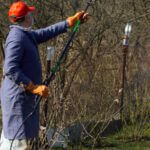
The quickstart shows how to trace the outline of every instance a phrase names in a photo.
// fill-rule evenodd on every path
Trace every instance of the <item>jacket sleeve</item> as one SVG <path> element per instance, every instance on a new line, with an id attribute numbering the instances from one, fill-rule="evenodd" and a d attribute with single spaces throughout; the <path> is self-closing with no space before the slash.
<path id="1" fill-rule="evenodd" d="M 38 45 L 39 44 L 43 42 L 45 42 L 50 39 L 62 33 L 67 32 L 67 28 L 69 27 L 67 21 L 63 21 L 55 24 L 42 29 L 34 30 L 33 29 L 32 33 Z"/>
<path id="2" fill-rule="evenodd" d="M 12 41 L 10 42 L 9 42 L 5 48 L 5 54 L 4 71 L 4 75 L 8 77 L 8 78 L 12 80 L 17 84 L 22 84 L 20 83 L 27 85 L 29 84 L 30 80 L 27 76 L 25 76 L 21 69 L 21 62 L 24 50 L 23 46 L 24 45 L 20 43 L 22 42 Z"/>

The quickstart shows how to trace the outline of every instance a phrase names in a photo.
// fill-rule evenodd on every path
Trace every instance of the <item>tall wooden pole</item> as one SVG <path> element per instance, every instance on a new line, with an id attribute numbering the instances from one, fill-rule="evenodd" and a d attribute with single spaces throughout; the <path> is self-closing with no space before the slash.
<path id="1" fill-rule="evenodd" d="M 47 79 L 49 75 L 51 70 L 51 60 L 54 54 L 55 48 L 53 47 L 47 47 L 47 57 L 46 72 L 46 77 Z M 46 126 L 47 120 L 48 106 L 48 99 L 46 99 L 44 103 L 44 107 L 43 105 L 44 109 L 44 119 L 43 126 L 47 127 Z"/>
<path id="2" fill-rule="evenodd" d="M 129 43 L 129 38 L 131 31 L 131 23 L 127 23 L 126 27 L 125 28 L 125 33 L 123 41 L 123 57 L 122 72 L 122 78 L 121 89 L 122 89 L 120 101 L 120 115 L 122 121 L 123 119 L 123 115 L 124 101 L 125 84 L 126 78 L 126 72 L 127 58 Z"/>

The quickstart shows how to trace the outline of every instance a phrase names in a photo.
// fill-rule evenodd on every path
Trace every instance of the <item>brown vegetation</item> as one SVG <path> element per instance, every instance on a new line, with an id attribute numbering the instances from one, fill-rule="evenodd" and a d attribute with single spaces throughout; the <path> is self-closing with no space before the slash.
<path id="1" fill-rule="evenodd" d="M 95 125 L 93 128 L 102 121 L 106 121 L 102 128 L 94 135 L 89 134 L 93 139 L 94 143 L 96 139 L 109 123 L 110 120 L 115 119 L 119 119 L 119 104 L 113 100 L 120 99 L 120 95 L 119 91 L 121 87 L 122 61 L 122 42 L 124 31 L 124 27 L 129 20 L 132 20 L 133 29 L 131 34 L 128 52 L 125 87 L 124 104 L 123 112 L 128 119 L 133 123 L 137 121 L 141 123 L 141 128 L 149 121 L 150 115 L 150 80 L 150 57 L 149 53 L 150 43 L 149 45 L 150 37 L 150 15 L 144 15 L 150 12 L 150 0 L 128 0 L 124 1 L 120 0 L 97 0 L 90 8 L 88 11 L 91 15 L 90 20 L 85 24 L 81 25 L 76 35 L 64 62 L 61 66 L 60 70 L 57 74 L 55 80 L 50 84 L 49 89 L 50 92 L 48 109 L 47 126 L 64 128 L 76 122 L 94 121 Z M 52 24 L 65 19 L 79 10 L 84 9 L 87 1 L 69 0 L 48 0 L 44 1 L 38 0 L 33 1 L 29 0 L 25 0 L 31 5 L 35 5 L 37 10 L 36 13 L 36 21 L 35 28 L 45 27 Z M 54 64 L 68 37 L 68 34 L 64 34 L 39 46 L 43 68 L 43 78 L 45 78 L 45 71 L 46 46 L 55 46 L 57 51 L 52 62 Z M 7 13 L 9 5 L 12 1 L 1 1 L 0 14 L 0 50 L 9 30 L 9 22 L 7 18 Z M 2 53 L 1 52 L 0 59 L 1 63 L 0 70 L 0 74 L 2 77 Z M 43 107 L 43 101 L 40 106 Z M 42 111 L 41 112 L 41 116 L 43 116 Z"/>

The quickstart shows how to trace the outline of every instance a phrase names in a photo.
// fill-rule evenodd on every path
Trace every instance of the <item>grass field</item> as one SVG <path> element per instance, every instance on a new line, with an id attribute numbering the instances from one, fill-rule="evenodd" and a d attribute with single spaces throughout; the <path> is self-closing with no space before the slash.
<path id="1" fill-rule="evenodd" d="M 136 142 L 130 143 L 119 144 L 114 147 L 97 148 L 95 148 L 92 150 L 150 150 L 150 141 L 144 141 L 140 142 Z M 72 147 L 68 148 L 66 149 L 68 150 L 91 150 L 93 149 L 89 147 L 90 148 L 79 146 L 78 146 L 71 148 Z M 61 149 L 52 149 L 55 150 L 63 150 Z"/>

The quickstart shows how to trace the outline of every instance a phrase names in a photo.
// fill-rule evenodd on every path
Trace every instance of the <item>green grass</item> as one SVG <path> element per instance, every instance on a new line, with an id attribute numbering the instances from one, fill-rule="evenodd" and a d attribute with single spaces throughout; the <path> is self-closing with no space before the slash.
<path id="1" fill-rule="evenodd" d="M 135 141 L 143 139 L 150 140 L 150 124 L 145 125 L 144 128 L 140 129 L 139 125 L 137 124 L 133 125 L 123 127 L 123 129 L 117 133 L 111 136 L 113 139 L 127 141 Z"/>
<path id="2" fill-rule="evenodd" d="M 96 144 L 102 147 L 92 149 L 95 150 L 99 149 L 102 150 L 150 150 L 150 124 L 146 124 L 142 130 L 137 130 L 139 129 L 139 125 L 137 124 L 135 125 L 125 126 L 123 129 L 116 133 L 109 136 L 105 138 L 101 138 L 98 140 L 101 142 Z M 83 148 L 79 147 L 81 148 L 77 148 L 77 150 L 90 150 L 93 148 L 89 148 L 81 147 Z"/>
<path id="3" fill-rule="evenodd" d="M 142 141 L 140 142 L 126 143 L 121 144 L 121 143 L 116 146 L 117 147 L 112 147 L 94 148 L 93 150 L 150 150 L 150 141 Z M 66 149 L 68 150 L 91 150 L 93 149 L 89 147 L 79 146 L 75 146 L 77 147 L 72 148 L 70 147 Z M 61 149 L 52 149 L 55 150 L 63 150 Z"/>

